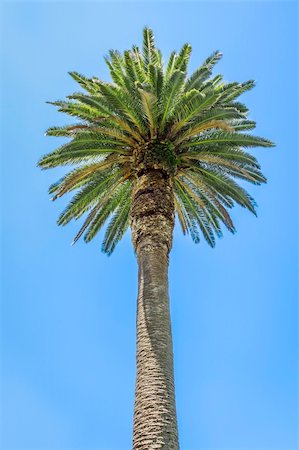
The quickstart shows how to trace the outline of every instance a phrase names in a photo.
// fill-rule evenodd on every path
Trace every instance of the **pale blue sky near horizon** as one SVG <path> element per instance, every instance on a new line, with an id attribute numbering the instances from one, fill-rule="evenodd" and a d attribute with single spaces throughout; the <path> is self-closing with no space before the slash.
<path id="1" fill-rule="evenodd" d="M 72 223 L 64 228 L 56 226 L 56 219 L 68 199 L 50 202 L 47 191 L 50 184 L 60 177 L 64 170 L 41 171 L 35 167 L 39 157 L 57 147 L 63 140 L 43 136 L 46 128 L 73 121 L 44 102 L 60 99 L 80 89 L 66 73 L 72 70 L 109 79 L 103 58 L 111 47 L 122 50 L 141 43 L 142 29 L 146 24 L 154 29 L 157 44 L 165 56 L 189 41 L 193 48 L 189 70 L 193 70 L 217 48 L 225 54 L 213 73 L 222 73 L 227 81 L 256 79 L 256 88 L 242 96 L 257 124 L 255 134 L 274 140 L 276 148 L 253 149 L 268 180 L 268 185 L 247 187 L 258 203 L 258 219 L 238 206 L 231 212 L 238 232 L 233 236 L 226 232 L 213 249 L 203 242 L 197 246 L 176 227 L 170 267 L 171 312 L 174 343 L 177 404 L 181 450 L 298 450 L 297 284 L 298 268 L 298 106 L 297 102 L 298 84 L 298 6 L 296 2 L 97 2 L 3 2 L 2 7 L 1 127 L 2 131 L 2 238 L 1 435 L 2 450 L 45 449 L 59 450 L 70 449 L 129 450 L 131 445 L 135 373 L 135 319 L 137 284 L 136 262 L 128 232 L 110 258 L 99 251 L 103 232 L 89 244 L 70 245 L 80 223 Z"/>

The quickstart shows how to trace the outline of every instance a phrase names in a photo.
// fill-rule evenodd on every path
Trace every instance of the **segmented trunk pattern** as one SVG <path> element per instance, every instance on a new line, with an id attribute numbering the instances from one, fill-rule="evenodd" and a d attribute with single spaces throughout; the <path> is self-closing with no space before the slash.
<path id="1" fill-rule="evenodd" d="M 137 255 L 139 274 L 139 282 L 137 312 L 137 366 L 134 417 L 133 444 L 133 450 L 154 450 L 158 449 L 179 450 L 174 385 L 172 338 L 169 306 L 168 279 L 168 257 L 171 247 L 174 222 L 174 212 L 173 193 L 171 180 L 160 171 L 152 170 L 140 175 L 135 186 L 131 218 L 132 239 Z"/>

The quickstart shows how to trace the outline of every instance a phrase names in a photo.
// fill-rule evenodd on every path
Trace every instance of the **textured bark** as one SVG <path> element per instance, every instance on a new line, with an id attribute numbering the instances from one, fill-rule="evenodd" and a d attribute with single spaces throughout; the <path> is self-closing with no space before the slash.
<path id="1" fill-rule="evenodd" d="M 137 254 L 139 273 L 139 282 L 137 312 L 137 364 L 133 440 L 133 450 L 152 450 L 156 449 L 173 450 L 179 450 L 174 386 L 172 337 L 169 307 L 168 280 L 168 257 L 171 247 L 174 222 L 174 214 L 173 193 L 170 179 L 163 172 L 156 170 L 150 170 L 138 177 L 135 187 L 131 217 L 132 239 Z"/>

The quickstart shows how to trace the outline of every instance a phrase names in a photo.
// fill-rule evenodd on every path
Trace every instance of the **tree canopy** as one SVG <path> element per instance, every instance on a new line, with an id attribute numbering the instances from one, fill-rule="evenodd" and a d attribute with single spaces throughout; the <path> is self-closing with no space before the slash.
<path id="1" fill-rule="evenodd" d="M 248 119 L 248 108 L 237 99 L 243 93 L 254 87 L 254 81 L 238 82 L 225 82 L 221 75 L 212 76 L 212 69 L 222 56 L 219 50 L 210 55 L 194 73 L 188 75 L 188 64 L 192 47 L 185 43 L 179 53 L 173 51 L 165 64 L 160 50 L 156 47 L 152 30 L 146 27 L 143 31 L 143 42 L 142 49 L 136 46 L 121 53 L 113 49 L 105 59 L 113 81 L 105 82 L 96 77 L 88 78 L 76 72 L 70 72 L 70 76 L 79 84 L 83 91 L 73 93 L 66 100 L 51 102 L 60 111 L 76 118 L 76 123 L 62 127 L 52 127 L 47 130 L 48 136 L 63 136 L 70 139 L 67 143 L 41 158 L 38 164 L 43 169 L 70 165 L 75 167 L 49 188 L 53 201 L 69 192 L 76 191 L 72 199 L 58 219 L 58 225 L 65 225 L 71 220 L 85 215 L 85 220 L 74 239 L 74 243 L 83 235 L 86 242 L 90 241 L 108 220 L 102 250 L 110 255 L 128 227 L 134 182 L 145 170 L 159 170 L 172 179 L 176 214 L 184 234 L 189 233 L 195 243 L 199 242 L 202 235 L 211 246 L 215 246 L 215 238 L 222 235 L 222 225 L 232 232 L 236 231 L 228 212 L 236 203 L 256 214 L 254 200 L 237 180 L 245 180 L 255 185 L 266 182 L 256 158 L 246 150 L 251 147 L 270 147 L 275 145 L 270 141 L 246 132 L 255 128 L 255 122 Z"/>

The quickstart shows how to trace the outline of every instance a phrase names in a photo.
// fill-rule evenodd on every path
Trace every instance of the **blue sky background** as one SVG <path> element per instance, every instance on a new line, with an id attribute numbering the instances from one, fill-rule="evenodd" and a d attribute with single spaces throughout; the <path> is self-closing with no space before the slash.
<path id="1" fill-rule="evenodd" d="M 257 88 L 243 96 L 258 124 L 256 133 L 276 142 L 277 148 L 254 150 L 269 181 L 265 187 L 248 186 L 259 206 L 257 219 L 241 208 L 235 208 L 232 215 L 238 231 L 235 237 L 226 233 L 213 250 L 204 243 L 196 246 L 176 228 L 170 273 L 178 416 L 182 450 L 227 449 L 244 450 L 297 449 L 297 319 L 296 300 L 298 206 L 297 161 L 298 142 L 296 132 L 298 117 L 296 94 L 298 79 L 296 37 L 297 4 L 285 2 L 178 2 L 114 3 L 64 2 L 2 3 L 2 125 L 3 175 L 2 240 L 3 282 L 1 355 L 2 359 L 1 437 L 3 449 L 75 449 L 130 450 L 131 441 L 135 369 L 135 314 L 137 283 L 136 262 L 128 233 L 110 259 L 100 252 L 101 235 L 89 245 L 81 243 L 71 248 L 70 243 L 80 224 L 74 223 L 65 228 L 56 227 L 56 218 L 68 199 L 50 203 L 47 187 L 64 173 L 63 169 L 42 172 L 35 167 L 39 157 L 59 145 L 62 140 L 43 136 L 49 126 L 73 122 L 44 102 L 63 98 L 78 89 L 66 72 L 72 70 L 109 79 L 103 58 L 109 48 L 125 49 L 141 41 L 142 26 L 149 25 L 154 29 L 158 45 L 166 56 L 188 40 L 193 47 L 190 69 L 194 70 L 213 50 L 220 49 L 225 55 L 214 71 L 223 73 L 227 81 L 257 79 Z"/>

